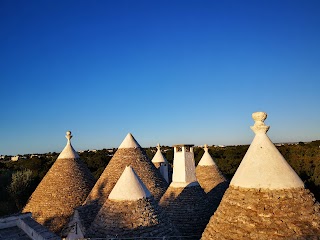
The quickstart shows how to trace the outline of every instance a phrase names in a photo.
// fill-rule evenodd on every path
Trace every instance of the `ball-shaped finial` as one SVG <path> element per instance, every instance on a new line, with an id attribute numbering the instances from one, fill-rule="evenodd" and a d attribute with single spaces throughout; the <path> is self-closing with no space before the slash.
<path id="1" fill-rule="evenodd" d="M 67 131 L 66 134 L 66 138 L 69 140 L 72 138 L 71 131 Z"/>
<path id="2" fill-rule="evenodd" d="M 204 144 L 204 150 L 207 151 L 208 151 L 208 145 L 206 144 Z"/>
<path id="3" fill-rule="evenodd" d="M 253 120 L 255 121 L 259 121 L 264 122 L 267 117 L 267 113 L 263 112 L 254 112 L 252 115 Z"/>

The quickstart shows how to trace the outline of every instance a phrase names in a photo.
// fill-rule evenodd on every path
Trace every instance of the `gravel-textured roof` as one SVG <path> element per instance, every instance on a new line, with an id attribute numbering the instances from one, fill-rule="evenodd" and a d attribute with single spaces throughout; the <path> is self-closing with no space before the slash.
<path id="1" fill-rule="evenodd" d="M 52 231 L 56 233 L 59 233 L 65 225 L 76 207 L 80 206 L 86 198 L 93 186 L 95 181 L 93 176 L 85 164 L 78 158 L 64 159 L 66 158 L 58 158 L 39 184 L 29 199 L 22 212 L 31 212 L 35 220 L 47 227 Z"/>
<path id="2" fill-rule="evenodd" d="M 308 190 L 304 188 L 304 184 L 273 144 L 266 134 L 269 128 L 263 123 L 268 114 L 261 112 L 253 113 L 253 118 L 256 122 L 252 128 L 256 135 L 246 154 L 243 159 L 222 199 L 220 204 L 203 233 L 202 239 L 206 240 L 217 239 L 221 240 L 226 239 L 253 239 L 257 240 L 264 239 L 319 239 L 320 235 L 320 205 L 316 202 L 312 193 Z"/>

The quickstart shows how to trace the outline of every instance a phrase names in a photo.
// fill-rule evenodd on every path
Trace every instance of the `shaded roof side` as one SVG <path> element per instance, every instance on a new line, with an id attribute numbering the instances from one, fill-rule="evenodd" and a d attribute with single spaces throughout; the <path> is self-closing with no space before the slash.
<path id="1" fill-rule="evenodd" d="M 37 222 L 33 219 L 31 213 L 24 213 L 22 214 L 15 214 L 0 218 L 0 239 L 15 239 L 19 240 L 32 239 L 55 240 L 61 239 L 55 234 Z"/>
<path id="2" fill-rule="evenodd" d="M 35 231 L 36 232 L 32 234 L 35 235 L 37 235 L 42 238 L 48 240 L 55 240 L 62 239 L 55 234 L 42 225 L 35 221 L 33 218 L 29 217 L 30 218 L 25 218 L 21 220 L 27 226 Z"/>
<path id="3" fill-rule="evenodd" d="M 211 216 L 211 211 L 207 211 L 210 206 L 207 196 L 203 189 L 199 185 L 187 187 L 173 187 L 170 185 L 165 193 L 162 197 L 159 204 L 170 218 L 173 223 L 180 232 L 182 236 L 188 236 L 193 235 L 196 239 L 200 239 L 200 237 Z"/>
<path id="4" fill-rule="evenodd" d="M 153 237 L 176 236 L 180 235 L 175 228 L 168 217 L 153 199 L 153 197 L 136 200 L 138 201 L 116 201 L 109 199 L 104 203 L 95 219 L 92 223 L 86 237 L 101 237 L 106 238 L 125 237 L 132 238 L 137 237 L 142 238 Z"/>
<path id="5" fill-rule="evenodd" d="M 29 240 L 33 239 L 31 238 L 21 229 L 17 226 L 12 226 L 14 227 L 11 227 L 0 229 L 0 239 L 3 240 Z"/>
<path id="6" fill-rule="evenodd" d="M 99 205 L 97 204 L 87 204 L 89 205 L 84 205 L 76 208 L 75 211 L 77 211 L 80 223 L 81 223 L 82 231 L 82 233 L 86 236 L 87 236 L 86 234 L 91 224 L 94 220 L 96 216 L 100 209 Z M 74 211 L 73 218 L 75 214 L 75 212 Z"/>

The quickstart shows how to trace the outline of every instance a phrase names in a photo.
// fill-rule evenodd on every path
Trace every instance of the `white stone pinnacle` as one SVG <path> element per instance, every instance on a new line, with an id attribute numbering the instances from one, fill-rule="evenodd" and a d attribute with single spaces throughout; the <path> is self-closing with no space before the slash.
<path id="1" fill-rule="evenodd" d="M 153 163 L 168 163 L 166 159 L 161 152 L 160 148 L 160 144 L 158 144 L 157 147 L 157 151 L 152 160 Z"/>
<path id="2" fill-rule="evenodd" d="M 78 154 L 74 149 L 71 144 L 71 137 L 72 139 L 71 131 L 67 131 L 66 133 L 67 143 L 65 147 L 58 157 L 58 159 L 75 159 L 80 158 Z"/>
<path id="3" fill-rule="evenodd" d="M 255 120 L 255 124 L 251 128 L 256 134 L 248 150 L 230 183 L 230 185 L 247 188 L 266 189 L 278 189 L 303 188 L 304 184 L 299 177 L 287 162 L 266 134 L 269 128 L 269 127 L 264 124 L 267 114 L 263 112 L 257 112 L 252 114 L 253 119 Z"/>
<path id="4" fill-rule="evenodd" d="M 141 148 L 141 146 L 139 144 L 132 135 L 133 134 L 129 133 L 127 135 L 119 147 L 120 148 Z"/>
<path id="5" fill-rule="evenodd" d="M 151 194 L 140 178 L 137 175 L 131 166 L 127 166 L 114 187 L 110 194 L 108 198 L 111 200 L 128 201 L 133 201 L 138 200 L 143 198 L 147 198 L 151 196 Z"/>
<path id="6" fill-rule="evenodd" d="M 201 159 L 198 164 L 198 166 L 214 166 L 216 165 L 214 161 L 208 151 L 208 146 L 206 143 L 204 146 L 204 151 L 205 151 Z"/>

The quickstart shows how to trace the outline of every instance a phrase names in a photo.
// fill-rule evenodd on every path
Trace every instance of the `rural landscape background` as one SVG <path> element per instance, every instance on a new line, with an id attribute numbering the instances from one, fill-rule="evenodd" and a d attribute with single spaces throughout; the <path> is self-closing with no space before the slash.
<path id="1" fill-rule="evenodd" d="M 22 159 L 17 161 L 11 161 L 9 156 L 0 162 L 0 215 L 6 215 L 20 211 L 36 187 L 59 155 L 59 153 L 48 153 L 37 156 L 25 155 L 26 159 Z M 301 142 L 293 144 L 281 144 L 277 147 L 283 156 L 298 174 L 319 202 L 320 198 L 320 140 L 305 143 Z M 249 145 L 242 145 L 240 146 L 231 146 L 221 147 L 213 146 L 209 147 L 209 152 L 222 172 L 229 179 L 231 179 L 247 150 Z M 85 162 L 95 178 L 97 180 L 111 158 L 116 149 L 103 149 L 92 151 L 84 151 L 79 154 L 81 159 Z M 173 148 L 168 146 L 162 146 L 162 152 L 167 159 L 172 165 L 173 159 Z M 194 151 L 196 165 L 202 157 L 204 150 L 199 147 L 195 147 Z M 148 156 L 151 160 L 156 151 L 156 147 L 144 148 Z"/>
<path id="2" fill-rule="evenodd" d="M 241 162 L 254 136 L 249 127 L 253 125 L 251 113 L 261 111 L 268 113 L 266 125 L 270 126 L 269 137 L 318 201 L 320 200 L 320 113 L 319 109 L 320 97 L 320 0 L 227 0 L 223 1 L 169 0 L 95 0 L 41 1 L 0 0 L 0 125 L 0 217 L 19 212 L 57 158 L 65 145 L 64 133 L 69 129 L 73 132 L 72 144 L 97 180 L 109 162 L 123 138 L 129 132 L 133 132 L 150 159 L 155 155 L 157 142 L 162 144 L 161 150 L 169 162 L 173 163 L 173 144 L 195 144 L 194 150 L 196 165 L 202 156 L 203 150 L 200 146 L 206 143 L 209 147 L 209 152 L 223 174 L 230 180 Z M 10 157 L 18 155 L 21 159 L 14 161 Z"/>

